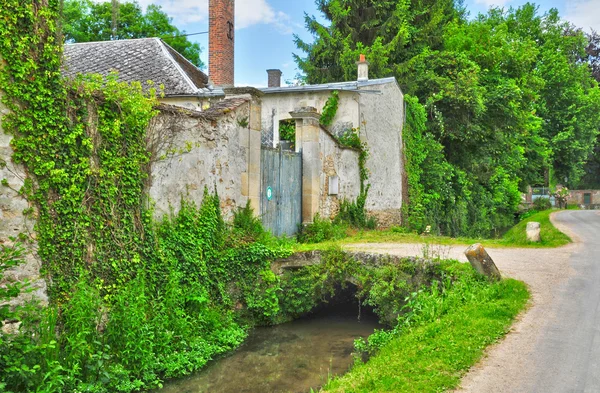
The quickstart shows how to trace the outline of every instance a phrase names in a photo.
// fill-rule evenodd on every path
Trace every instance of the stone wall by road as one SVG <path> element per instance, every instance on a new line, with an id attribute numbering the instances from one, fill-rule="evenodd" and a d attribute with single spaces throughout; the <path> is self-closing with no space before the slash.
<path id="1" fill-rule="evenodd" d="M 380 227 L 387 227 L 401 224 L 401 211 L 403 199 L 403 175 L 404 177 L 402 130 L 404 119 L 404 104 L 403 95 L 397 83 L 388 79 L 370 81 L 368 85 L 360 86 L 358 91 L 339 91 L 339 106 L 332 124 L 329 128 L 330 133 L 337 136 L 350 128 L 358 128 L 361 140 L 366 143 L 369 153 L 366 165 L 369 172 L 368 184 L 371 184 L 366 205 L 369 214 L 376 217 Z M 300 108 L 314 107 L 320 114 L 331 93 L 328 89 L 318 91 L 297 91 L 269 93 L 263 97 L 262 108 L 262 143 L 275 145 L 279 142 L 278 121 L 291 118 L 290 113 Z M 325 184 L 321 181 L 322 193 L 319 211 L 322 216 L 328 217 L 335 213 L 338 203 L 335 198 L 324 195 L 323 191 Z M 331 160 L 323 159 L 323 166 L 329 168 Z M 327 143 L 327 138 L 321 138 L 321 143 Z"/>
<path id="2" fill-rule="evenodd" d="M 567 201 L 568 204 L 584 206 L 584 194 L 590 194 L 590 205 L 600 205 L 600 190 L 570 190 L 569 195 Z"/>

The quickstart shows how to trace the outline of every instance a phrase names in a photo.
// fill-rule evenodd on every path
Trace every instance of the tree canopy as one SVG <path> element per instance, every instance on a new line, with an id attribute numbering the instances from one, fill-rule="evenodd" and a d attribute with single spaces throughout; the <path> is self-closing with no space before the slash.
<path id="1" fill-rule="evenodd" d="M 138 2 L 115 2 L 108 1 L 97 3 L 90 0 L 65 0 L 63 10 L 63 33 L 67 42 L 84 42 L 153 37 L 159 37 L 198 67 L 203 69 L 204 65 L 200 57 L 201 49 L 199 43 L 193 43 L 184 36 L 186 31 L 181 31 L 173 25 L 172 20 L 158 5 L 149 4 L 145 13 Z"/>
<path id="2" fill-rule="evenodd" d="M 329 24 L 321 24 L 315 17 L 306 15 L 306 27 L 313 34 L 314 42 L 308 43 L 296 37 L 296 44 L 305 55 L 295 57 L 309 84 L 354 79 L 356 75 L 356 61 L 362 52 L 368 57 L 371 77 L 395 76 L 407 97 L 407 125 L 405 134 L 410 203 L 405 215 L 409 224 L 418 229 L 430 224 L 440 232 L 451 234 L 486 235 L 511 224 L 525 186 L 559 183 L 576 186 L 584 174 L 584 165 L 593 151 L 600 125 L 600 93 L 588 60 L 597 55 L 583 32 L 561 19 L 555 9 L 541 15 L 534 3 L 508 9 L 493 8 L 471 20 L 467 19 L 462 4 L 449 0 L 316 0 L 316 4 Z"/>

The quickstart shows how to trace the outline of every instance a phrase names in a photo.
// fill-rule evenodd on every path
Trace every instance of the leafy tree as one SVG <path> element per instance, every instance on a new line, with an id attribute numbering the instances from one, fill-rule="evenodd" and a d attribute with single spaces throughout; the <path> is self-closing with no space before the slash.
<path id="1" fill-rule="evenodd" d="M 376 77 L 395 75 L 405 93 L 416 98 L 408 100 L 405 140 L 407 146 L 430 155 L 407 152 L 407 171 L 417 171 L 418 176 L 409 175 L 410 205 L 407 222 L 417 228 L 431 224 L 434 230 L 450 234 L 486 235 L 511 224 L 524 186 L 544 183 L 549 172 L 562 181 L 565 177 L 576 183 L 583 173 L 583 165 L 592 151 L 600 122 L 600 93 L 587 63 L 581 60 L 585 53 L 587 42 L 582 33 L 560 19 L 556 10 L 540 16 L 535 5 L 527 4 L 517 9 L 494 9 L 469 21 L 465 19 L 463 6 L 450 1 L 339 0 L 317 0 L 317 7 L 331 24 L 327 26 L 308 16 L 305 24 L 316 40 L 309 44 L 296 37 L 297 47 L 306 53 L 306 57 L 295 56 L 309 83 L 355 79 L 355 62 L 360 53 L 365 53 L 371 63 L 370 74 Z"/>
<path id="2" fill-rule="evenodd" d="M 118 11 L 114 7 L 115 2 L 108 1 L 100 3 L 96 3 L 91 0 L 65 0 L 63 11 L 64 19 L 63 32 L 67 42 L 80 42 L 103 41 L 115 39 L 126 39 L 152 37 L 161 37 L 167 43 L 198 67 L 203 68 L 204 64 L 200 58 L 201 49 L 198 43 L 192 43 L 184 36 L 186 31 L 181 31 L 172 24 L 172 19 L 159 6 L 151 4 L 144 13 L 140 5 L 136 1 L 130 2 L 118 3 Z M 113 30 L 113 18 L 117 23 Z"/>

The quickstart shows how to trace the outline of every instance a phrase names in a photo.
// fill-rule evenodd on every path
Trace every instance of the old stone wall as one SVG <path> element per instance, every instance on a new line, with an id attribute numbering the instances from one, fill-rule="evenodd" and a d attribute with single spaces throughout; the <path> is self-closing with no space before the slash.
<path id="1" fill-rule="evenodd" d="M 157 117 L 151 127 L 151 132 L 157 159 L 152 165 L 151 182 L 148 193 L 157 218 L 169 213 L 178 211 L 182 198 L 200 205 L 205 185 L 212 192 L 215 188 L 219 195 L 224 216 L 229 218 L 236 207 L 244 207 L 249 198 L 256 212 L 258 208 L 260 158 L 260 128 L 260 116 L 251 98 L 237 98 L 230 100 L 224 100 L 220 105 L 202 113 L 183 111 L 163 110 Z"/>
<path id="2" fill-rule="evenodd" d="M 585 206 L 585 195 L 589 194 L 590 199 L 590 203 L 586 205 L 600 205 L 600 190 L 570 190 L 569 195 L 567 199 L 567 203 L 574 205 Z"/>
<path id="3" fill-rule="evenodd" d="M 7 186 L 0 186 L 0 243 L 5 246 L 10 247 L 14 244 L 13 238 L 17 238 L 21 233 L 29 239 L 25 243 L 27 253 L 25 259 L 25 263 L 12 270 L 5 272 L 4 278 L 0 281 L 0 285 L 16 281 L 22 282 L 29 281 L 32 291 L 24 294 L 12 301 L 13 304 L 21 304 L 28 299 L 38 299 L 43 303 L 47 303 L 46 282 L 40 275 L 41 262 L 36 252 L 37 246 L 33 229 L 35 223 L 32 217 L 23 214 L 24 210 L 30 208 L 30 204 L 17 192 L 23 185 L 26 175 L 23 167 L 12 162 L 13 151 L 10 145 L 12 137 L 4 132 L 2 125 L 2 119 L 8 112 L 5 106 L 0 103 L 0 179 L 6 179 Z M 2 94 L 0 91 L 0 99 Z"/>
<path id="4" fill-rule="evenodd" d="M 355 200 L 359 194 L 360 190 L 360 179 L 358 163 L 359 152 L 353 149 L 343 147 L 326 131 L 321 128 L 320 139 L 322 171 L 320 181 L 320 196 L 319 213 L 322 218 L 334 219 L 339 211 L 340 202 L 345 199 L 350 200 Z M 330 187 L 336 180 L 338 181 L 337 193 L 333 193 Z"/>
<path id="5" fill-rule="evenodd" d="M 404 175 L 402 132 L 404 120 L 404 104 L 403 95 L 397 83 L 393 79 L 371 80 L 359 86 L 357 91 L 339 91 L 339 106 L 332 124 L 328 129 L 332 135 L 339 136 L 348 129 L 358 128 L 361 139 L 368 146 L 369 154 L 366 165 L 369 172 L 368 181 L 371 185 L 367 200 L 367 209 L 370 215 L 375 216 L 381 228 L 401 224 L 401 212 L 403 197 L 403 183 Z M 328 89 L 318 91 L 297 91 L 268 93 L 263 97 L 262 110 L 262 144 L 275 145 L 279 142 L 279 121 L 291 118 L 290 113 L 300 108 L 314 107 L 318 113 L 322 113 L 323 108 L 331 93 Z M 321 183 L 321 195 L 319 211 L 322 216 L 328 217 L 336 212 L 340 197 L 331 197 L 325 194 L 325 172 L 332 173 L 332 154 L 323 152 L 322 162 L 324 174 Z M 323 136 L 320 140 L 325 145 L 333 140 Z M 319 149 L 331 150 L 330 147 L 323 146 Z M 354 191 L 347 194 L 354 197 Z M 356 170 L 351 173 L 358 173 L 358 164 Z M 297 143 L 297 150 L 302 147 Z"/>
<path id="6" fill-rule="evenodd" d="M 387 83 L 379 85 L 372 85 L 359 88 L 363 90 L 378 90 L 381 94 L 360 94 L 359 98 L 360 110 L 360 138 L 367 144 L 369 151 L 369 156 L 367 160 L 367 167 L 369 171 L 369 177 L 368 181 L 371 185 L 368 196 L 366 206 L 369 213 L 377 218 L 379 227 L 387 227 L 400 224 L 401 220 L 403 172 L 403 156 L 402 131 L 404 120 L 404 104 L 403 95 L 397 83 Z"/>

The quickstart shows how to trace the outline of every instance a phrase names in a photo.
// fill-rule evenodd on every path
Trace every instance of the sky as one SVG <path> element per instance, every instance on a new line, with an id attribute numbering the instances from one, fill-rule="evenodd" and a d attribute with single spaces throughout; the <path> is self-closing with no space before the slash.
<path id="1" fill-rule="evenodd" d="M 236 86 L 251 86 L 258 87 L 265 86 L 267 82 L 267 69 L 275 68 L 283 71 L 283 80 L 293 80 L 298 70 L 291 54 L 295 53 L 302 56 L 302 52 L 297 49 L 294 43 L 294 33 L 307 42 L 313 39 L 304 26 L 304 13 L 320 17 L 315 5 L 315 0 L 236 0 L 235 82 Z M 208 0 L 137 0 L 143 6 L 153 3 L 160 5 L 167 14 L 173 18 L 173 23 L 181 30 L 191 33 L 208 31 Z M 534 2 L 539 5 L 541 13 L 556 7 L 562 17 L 587 31 L 591 28 L 600 31 L 600 0 L 539 0 Z M 527 2 L 526 0 L 465 0 L 465 4 L 472 17 L 485 12 L 490 6 L 509 7 L 517 7 Z M 190 36 L 190 40 L 198 42 L 203 49 L 202 60 L 208 65 L 208 34 Z"/>

